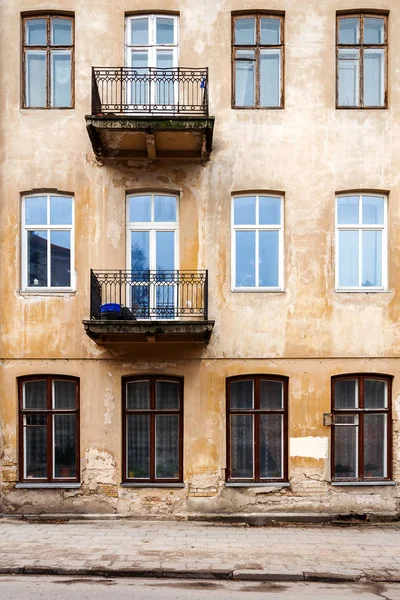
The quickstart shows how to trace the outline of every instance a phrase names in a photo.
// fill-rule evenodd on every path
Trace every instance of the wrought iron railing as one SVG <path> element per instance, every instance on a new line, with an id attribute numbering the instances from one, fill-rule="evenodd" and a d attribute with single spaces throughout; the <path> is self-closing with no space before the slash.
<path id="1" fill-rule="evenodd" d="M 184 271 L 180 270 L 170 271 L 131 271 L 121 270 L 117 271 L 107 270 L 95 271 L 91 270 L 90 318 L 94 320 L 137 320 L 194 319 L 208 320 L 208 271 Z"/>
<path id="2" fill-rule="evenodd" d="M 92 67 L 92 115 L 112 114 L 117 115 L 130 114 L 175 115 L 195 115 L 208 116 L 208 68 L 198 69 L 193 69 L 181 67 L 165 69 L 153 68 L 120 67 L 116 68 L 98 68 Z"/>

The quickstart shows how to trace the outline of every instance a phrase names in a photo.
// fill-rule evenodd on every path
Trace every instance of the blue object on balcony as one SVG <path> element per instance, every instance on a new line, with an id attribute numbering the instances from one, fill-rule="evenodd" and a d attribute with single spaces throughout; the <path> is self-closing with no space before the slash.
<path id="1" fill-rule="evenodd" d="M 111 312 L 114 313 L 118 313 L 118 315 L 121 311 L 121 306 L 120 304 L 112 303 L 108 303 L 100 306 L 100 313 L 102 314 Z"/>

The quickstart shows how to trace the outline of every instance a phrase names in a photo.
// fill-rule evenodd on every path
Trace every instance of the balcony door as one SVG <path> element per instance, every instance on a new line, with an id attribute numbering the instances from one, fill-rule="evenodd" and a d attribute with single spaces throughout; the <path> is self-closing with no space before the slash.
<path id="1" fill-rule="evenodd" d="M 178 17 L 167 15 L 141 15 L 127 17 L 126 24 L 126 65 L 136 70 L 129 75 L 127 87 L 127 104 L 133 106 L 133 110 L 141 112 L 158 112 L 162 114 L 175 111 L 177 92 L 177 82 L 172 69 L 178 66 Z"/>
<path id="2" fill-rule="evenodd" d="M 127 267 L 130 272 L 130 283 L 131 289 L 129 294 L 130 308 L 137 319 L 174 319 L 177 312 L 177 277 L 176 272 L 179 262 L 178 255 L 178 234 L 179 230 L 177 197 L 165 194 L 142 194 L 140 195 L 129 195 L 127 203 Z"/>

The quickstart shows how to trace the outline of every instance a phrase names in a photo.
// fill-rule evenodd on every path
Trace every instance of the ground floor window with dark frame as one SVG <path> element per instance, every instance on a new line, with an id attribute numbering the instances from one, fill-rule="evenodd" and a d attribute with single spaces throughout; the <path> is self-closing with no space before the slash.
<path id="1" fill-rule="evenodd" d="M 154 483 L 183 482 L 183 379 L 174 377 L 140 376 L 123 378 L 123 481 L 137 483 Z"/>
<path id="2" fill-rule="evenodd" d="M 288 382 L 286 377 L 258 375 L 234 377 L 227 379 L 227 481 L 248 483 L 282 481 L 287 481 L 287 408 Z"/>
<path id="3" fill-rule="evenodd" d="M 391 394 L 391 377 L 376 374 L 352 375 L 340 376 L 332 378 L 332 416 L 331 420 L 332 428 L 332 481 L 378 481 L 391 479 L 391 443 L 392 439 Z"/>
<path id="4" fill-rule="evenodd" d="M 65 376 L 38 376 L 22 377 L 18 379 L 19 399 L 19 452 L 20 463 L 19 481 L 41 483 L 78 482 L 80 477 L 79 472 L 79 379 Z"/>

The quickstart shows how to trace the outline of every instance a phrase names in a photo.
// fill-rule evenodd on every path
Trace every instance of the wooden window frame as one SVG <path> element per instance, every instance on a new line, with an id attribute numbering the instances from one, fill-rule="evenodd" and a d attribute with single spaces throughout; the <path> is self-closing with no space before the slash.
<path id="1" fill-rule="evenodd" d="M 183 449 L 184 407 L 183 403 L 184 399 L 183 390 L 184 381 L 182 377 L 167 376 L 159 375 L 138 375 L 134 376 L 126 376 L 122 378 L 122 483 L 129 483 L 154 486 L 154 484 L 169 484 L 183 483 Z M 179 451 L 179 477 L 174 479 L 160 478 L 156 478 L 155 473 L 156 460 L 155 459 L 155 424 L 157 415 L 179 415 L 179 439 L 178 443 Z M 150 415 L 150 478 L 129 478 L 127 470 L 127 417 L 129 414 Z M 127 398 L 126 391 L 127 384 L 136 381 L 150 381 L 150 409 L 130 409 L 126 408 L 126 402 Z M 179 394 L 180 404 L 179 409 L 156 409 L 156 396 L 155 389 L 157 381 L 170 381 L 179 384 Z"/>
<path id="2" fill-rule="evenodd" d="M 80 379 L 76 377 L 61 375 L 51 375 L 46 374 L 42 375 L 24 376 L 18 378 L 19 429 L 19 483 L 61 483 L 80 483 Z M 24 416 L 33 414 L 36 415 L 47 415 L 47 478 L 24 478 L 25 469 L 24 452 Z M 75 415 L 76 419 L 76 477 L 70 477 L 66 478 L 58 477 L 54 477 L 52 469 L 54 456 L 53 437 L 53 416 L 60 414 Z M 62 380 L 76 383 L 76 409 L 57 409 L 52 407 L 52 382 Z M 25 409 L 23 406 L 23 387 L 25 383 L 29 382 L 46 380 L 46 409 Z"/>
<path id="3" fill-rule="evenodd" d="M 368 482 L 392 481 L 392 457 L 393 453 L 392 448 L 393 429 L 392 424 L 392 383 L 393 377 L 389 375 L 370 373 L 358 373 L 354 374 L 339 375 L 331 378 L 331 407 L 333 418 L 337 416 L 358 416 L 358 436 L 357 445 L 358 467 L 357 477 L 353 478 L 342 478 L 335 476 L 335 427 L 343 427 L 343 425 L 332 425 L 331 438 L 331 478 L 332 482 L 349 482 L 347 483 Z M 383 478 L 377 477 L 366 477 L 363 475 L 364 469 L 364 452 L 363 448 L 364 440 L 364 414 L 385 414 L 387 418 L 386 445 L 387 476 Z M 387 388 L 387 408 L 369 409 L 364 409 L 364 382 L 369 379 L 386 382 Z M 335 409 L 335 383 L 338 381 L 344 381 L 347 380 L 357 380 L 358 408 L 340 409 Z"/>
<path id="4" fill-rule="evenodd" d="M 231 36 L 232 54 L 232 64 L 231 68 L 232 86 L 231 108 L 241 110 L 278 110 L 284 108 L 284 75 L 285 59 L 284 46 L 285 42 L 284 19 L 284 14 L 273 12 L 244 12 L 239 14 L 235 13 L 232 14 Z M 260 106 L 260 51 L 263 49 L 279 49 L 281 53 L 280 62 L 280 103 L 276 106 Z M 236 106 L 236 74 L 235 67 L 237 50 L 247 50 L 255 52 L 255 102 L 254 106 Z M 235 22 L 243 18 L 256 18 L 256 43 L 252 45 L 241 45 L 235 44 Z M 268 17 L 280 20 L 280 44 L 260 44 L 261 18 L 268 18 Z"/>
<path id="5" fill-rule="evenodd" d="M 73 292 L 76 290 L 75 269 L 75 199 L 73 195 L 69 193 L 53 192 L 44 190 L 43 192 L 27 193 L 22 196 L 21 249 L 21 286 L 23 292 L 47 292 L 51 293 L 64 292 Z M 70 286 L 63 287 L 41 286 L 28 286 L 28 231 L 46 231 L 48 234 L 55 231 L 70 231 Z M 71 199 L 72 213 L 72 224 L 50 224 L 50 197 L 62 197 Z M 26 205 L 26 200 L 35 197 L 47 197 L 47 212 L 48 222 L 45 224 L 36 224 L 28 225 L 25 223 Z M 51 249 L 50 236 L 49 234 L 47 254 L 48 260 L 48 274 L 51 270 Z"/>
<path id="6" fill-rule="evenodd" d="M 69 14 L 48 12 L 44 13 L 39 12 L 34 14 L 22 15 L 21 23 L 22 57 L 21 84 L 22 95 L 21 100 L 21 104 L 22 108 L 32 110 L 70 110 L 75 108 L 75 20 L 74 15 Z M 51 89 L 51 52 L 54 50 L 66 50 L 71 51 L 71 106 L 57 107 L 51 105 L 51 98 L 52 94 Z M 46 106 L 40 107 L 32 107 L 27 105 L 26 74 L 27 63 L 26 60 L 26 53 L 31 50 L 35 51 L 46 51 Z M 26 44 L 26 22 L 36 19 L 46 19 L 46 46 L 35 46 Z M 54 18 L 67 20 L 71 22 L 71 32 L 72 38 L 71 45 L 55 45 L 51 43 L 51 20 Z"/>
<path id="7" fill-rule="evenodd" d="M 227 458 L 226 471 L 226 482 L 231 483 L 241 483 L 245 484 L 264 483 L 280 483 L 288 482 L 288 377 L 276 375 L 253 374 L 251 375 L 242 375 L 230 377 L 226 379 L 226 454 Z M 260 473 L 259 448 L 259 416 L 266 414 L 279 414 L 283 415 L 283 433 L 282 448 L 283 452 L 282 465 L 283 476 L 280 478 L 261 478 Z M 254 478 L 237 478 L 231 477 L 231 453 L 230 451 L 231 443 L 230 419 L 231 415 L 254 415 Z M 230 383 L 237 381 L 248 381 L 253 380 L 254 400 L 254 408 L 250 409 L 230 409 Z M 283 383 L 283 409 L 260 409 L 260 380 L 277 381 Z"/>
<path id="8" fill-rule="evenodd" d="M 388 13 L 363 11 L 359 12 L 353 12 L 337 13 L 336 18 L 336 109 L 345 109 L 355 110 L 364 109 L 383 110 L 388 108 Z M 385 71 L 384 78 L 384 102 L 382 106 L 364 106 L 364 49 L 379 49 L 384 50 L 384 67 Z M 347 106 L 339 104 L 339 50 L 350 50 L 357 49 L 360 51 L 359 64 L 359 104 L 356 106 Z M 360 18 L 360 40 L 358 44 L 339 44 L 339 21 L 346 18 Z M 380 44 L 364 44 L 364 18 L 382 18 L 384 21 L 384 43 Z"/>
<path id="9" fill-rule="evenodd" d="M 385 292 L 388 288 L 388 194 L 379 192 L 363 191 L 356 190 L 352 192 L 340 193 L 336 194 L 335 207 L 335 237 L 336 241 L 335 246 L 335 291 L 341 293 L 355 292 L 374 293 Z M 381 286 L 339 286 L 340 276 L 340 257 L 339 234 L 342 231 L 357 231 L 361 240 L 362 231 L 382 231 L 382 255 L 381 260 L 382 282 Z M 361 219 L 362 203 L 362 199 L 369 196 L 378 197 L 384 199 L 384 220 L 383 224 L 363 224 Z M 349 197 L 359 196 L 359 222 L 352 224 L 338 224 L 338 199 Z M 362 272 L 363 263 L 362 250 L 362 243 L 359 243 L 359 279 Z"/>

